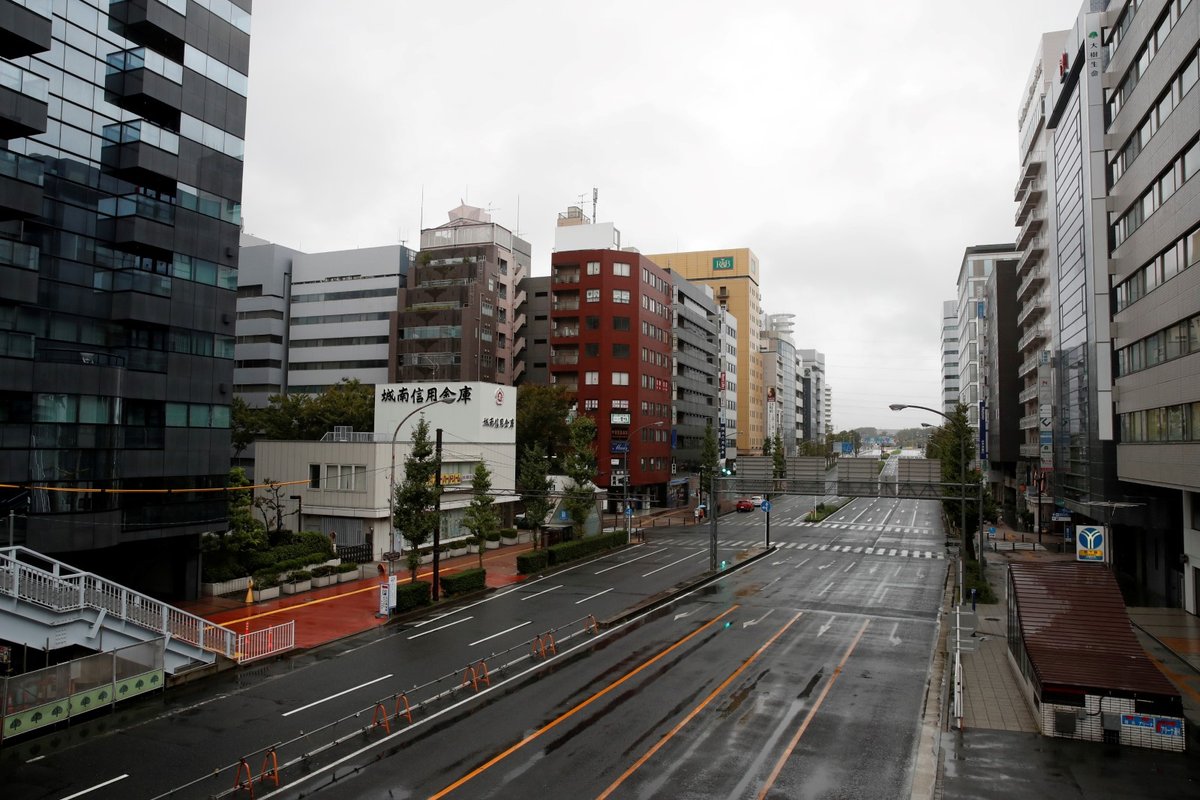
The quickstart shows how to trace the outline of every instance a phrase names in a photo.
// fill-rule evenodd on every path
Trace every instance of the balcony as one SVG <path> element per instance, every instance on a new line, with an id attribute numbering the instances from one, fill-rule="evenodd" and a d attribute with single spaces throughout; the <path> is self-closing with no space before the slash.
<path id="1" fill-rule="evenodd" d="M 559 326 L 553 326 L 551 332 L 551 337 L 555 338 L 578 337 L 579 333 L 579 329 L 578 325 L 567 326 L 563 325 Z"/>
<path id="2" fill-rule="evenodd" d="M 0 357 L 32 359 L 35 353 L 35 337 L 31 334 L 12 331 L 0 331 Z"/>
<path id="3" fill-rule="evenodd" d="M 0 0 L 0 57 L 11 59 L 47 51 L 51 46 L 51 0 Z"/>
<path id="4" fill-rule="evenodd" d="M 1036 383 L 1019 392 L 1018 398 L 1019 402 L 1024 403 L 1037 399 L 1039 386 Z"/>
<path id="5" fill-rule="evenodd" d="M 1019 276 L 1027 267 L 1039 265 L 1046 248 L 1047 240 L 1045 234 L 1039 234 L 1031 239 L 1024 249 L 1017 263 L 1016 272 Z"/>
<path id="6" fill-rule="evenodd" d="M 576 284 L 580 283 L 580 274 L 578 270 L 573 270 L 569 271 L 561 270 L 555 273 L 552 279 L 552 283 L 557 284 Z"/>
<path id="7" fill-rule="evenodd" d="M 1024 250 L 1033 238 L 1041 229 L 1044 223 L 1044 219 L 1042 215 L 1038 214 L 1032 214 L 1026 221 L 1019 231 L 1016 242 L 1016 248 Z"/>
<path id="8" fill-rule="evenodd" d="M 48 81 L 33 73 L 5 61 L 0 61 L 0 139 L 13 139 L 44 133 L 47 129 L 47 120 L 49 89 Z"/>
<path id="9" fill-rule="evenodd" d="M 119 107 L 169 128 L 178 128 L 182 101 L 182 65 L 146 47 L 110 53 L 107 58 L 107 72 L 105 82 L 106 99 Z"/>
<path id="10" fill-rule="evenodd" d="M 98 221 L 98 232 L 102 237 L 126 250 L 166 258 L 170 257 L 174 249 L 174 205 L 142 195 L 125 195 L 103 198 L 98 203 L 98 211 L 109 218 Z"/>
<path id="11" fill-rule="evenodd" d="M 1027 183 L 1019 201 L 1019 206 L 1014 218 L 1016 226 L 1021 226 L 1031 211 L 1035 209 L 1038 203 L 1045 194 L 1046 184 L 1045 178 L 1038 178 Z"/>
<path id="12" fill-rule="evenodd" d="M 41 160 L 10 151 L 0 149 L 0 219 L 7 220 L 32 218 L 41 214 L 43 196 L 44 166 Z"/>
<path id="13" fill-rule="evenodd" d="M 39 259 L 40 251 L 38 247 L 14 240 L 0 239 L 0 266 L 7 266 L 25 270 L 37 271 L 39 267 Z"/>
<path id="14" fill-rule="evenodd" d="M 1019 453 L 1022 458 L 1038 458 L 1040 455 L 1040 445 L 1035 443 L 1033 444 L 1021 444 L 1019 447 Z"/>
<path id="15" fill-rule="evenodd" d="M 577 311 L 580 307 L 578 296 L 573 297 L 557 298 L 556 297 L 552 305 L 552 311 Z"/>
<path id="16" fill-rule="evenodd" d="M 575 365 L 579 363 L 579 354 L 578 350 L 573 350 L 569 351 L 563 351 L 554 353 L 551 358 L 551 363 L 558 365 Z"/>
<path id="17" fill-rule="evenodd" d="M 1035 326 L 1026 332 L 1018 341 L 1018 351 L 1024 351 L 1036 342 L 1044 341 L 1047 337 L 1049 332 L 1049 327 L 1046 323 Z"/>
<path id="18" fill-rule="evenodd" d="M 1041 362 L 1040 353 L 1036 353 L 1020 364 L 1018 371 L 1018 377 L 1023 377 L 1035 371 Z"/>
<path id="19" fill-rule="evenodd" d="M 1030 325 L 1039 320 L 1048 310 L 1048 305 L 1045 297 L 1042 293 L 1033 297 L 1027 304 L 1023 306 L 1017 317 L 1017 323 L 1019 327 Z"/>
<path id="20" fill-rule="evenodd" d="M 101 155 L 102 163 L 107 172 L 136 184 L 166 190 L 174 190 L 177 183 L 179 138 L 177 134 L 154 125 L 146 120 L 136 120 L 130 122 L 108 125 L 103 128 L 104 144 Z"/>
<path id="21" fill-rule="evenodd" d="M 186 0 L 116 0 L 109 4 L 110 27 L 125 38 L 163 53 L 178 61 L 183 60 L 186 7 Z"/>
<path id="22" fill-rule="evenodd" d="M 1035 414 L 1020 417 L 1018 425 L 1019 429 L 1024 430 L 1036 429 L 1039 425 L 1039 416 Z"/>
<path id="23" fill-rule="evenodd" d="M 1036 150 L 1031 153 L 1026 161 L 1022 166 L 1018 180 L 1014 189 L 1014 200 L 1019 202 L 1027 188 L 1027 182 L 1041 173 L 1045 165 L 1045 152 L 1041 150 Z"/>
<path id="24" fill-rule="evenodd" d="M 1038 267 L 1030 271 L 1020 283 L 1017 290 L 1017 298 L 1019 302 L 1023 302 L 1029 297 L 1033 295 L 1034 291 L 1041 286 L 1048 276 L 1048 269 L 1043 265 L 1039 265 Z"/>

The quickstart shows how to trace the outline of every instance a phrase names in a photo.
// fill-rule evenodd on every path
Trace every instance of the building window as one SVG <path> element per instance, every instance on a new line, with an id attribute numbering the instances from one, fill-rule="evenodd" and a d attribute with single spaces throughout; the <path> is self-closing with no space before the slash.
<path id="1" fill-rule="evenodd" d="M 584 399 L 584 411 L 593 411 L 598 410 L 599 403 L 598 399 Z"/>
<path id="2" fill-rule="evenodd" d="M 614 276 L 625 277 L 629 277 L 631 273 L 629 263 L 624 263 L 614 262 L 612 266 L 612 273 Z"/>
<path id="3" fill-rule="evenodd" d="M 600 262 L 596 261 L 592 262 L 587 262 L 586 267 L 586 275 L 600 275 Z"/>
<path id="4" fill-rule="evenodd" d="M 614 316 L 612 319 L 612 329 L 616 331 L 627 331 L 631 330 L 631 318 L 626 316 Z"/>
<path id="5" fill-rule="evenodd" d="M 585 327 L 589 330 L 599 330 L 600 326 L 600 320 L 598 316 L 585 316 Z"/>
<path id="6" fill-rule="evenodd" d="M 309 464 L 309 488 L 314 489 L 319 489 L 321 485 L 321 464 Z"/>
<path id="7" fill-rule="evenodd" d="M 627 290 L 614 289 L 612 294 L 613 302 L 620 304 L 630 304 L 630 292 Z"/>
<path id="8" fill-rule="evenodd" d="M 365 492 L 366 484 L 366 467 L 362 465 L 325 464 L 325 490 Z M 320 465 L 310 465 L 310 488 L 318 488 L 313 485 L 313 468 L 319 469 Z"/>
<path id="9" fill-rule="evenodd" d="M 629 358 L 630 354 L 630 346 L 627 344 L 618 344 L 614 343 L 612 346 L 612 356 L 615 358 Z"/>
<path id="10" fill-rule="evenodd" d="M 585 301 L 593 303 L 600 301 L 600 289 L 586 289 Z"/>
<path id="11" fill-rule="evenodd" d="M 599 382 L 599 373 L 596 371 L 585 372 L 585 385 L 597 385 Z"/>
<path id="12" fill-rule="evenodd" d="M 585 343 L 584 348 L 585 356 L 594 358 L 599 356 L 599 343 L 591 342 L 593 343 Z"/>
<path id="13" fill-rule="evenodd" d="M 611 408 L 615 410 L 629 410 L 629 399 L 614 399 L 612 401 Z"/>
<path id="14" fill-rule="evenodd" d="M 625 386 L 629 385 L 629 372 L 612 372 L 612 385 L 617 386 Z"/>

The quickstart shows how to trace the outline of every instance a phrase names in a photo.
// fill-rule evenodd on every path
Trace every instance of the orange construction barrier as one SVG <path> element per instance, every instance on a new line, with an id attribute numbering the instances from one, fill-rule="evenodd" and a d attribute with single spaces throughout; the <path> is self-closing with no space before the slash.
<path id="1" fill-rule="evenodd" d="M 591 633 L 596 634 L 598 633 L 598 623 L 594 615 L 589 615 L 588 622 L 586 626 L 586 630 Z"/>
<path id="2" fill-rule="evenodd" d="M 486 663 L 483 659 L 478 662 L 479 672 L 482 675 L 481 680 L 490 688 L 490 675 Z"/>
<path id="3" fill-rule="evenodd" d="M 403 702 L 404 708 L 404 715 L 410 725 L 413 721 L 409 701 L 405 693 L 401 693 L 397 697 L 395 716 L 398 720 L 401 715 L 400 706 L 401 702 Z"/>
<path id="4" fill-rule="evenodd" d="M 262 770 L 259 779 L 262 783 L 268 779 L 272 779 L 276 787 L 280 786 L 279 777 L 279 771 L 277 755 L 274 747 L 271 747 L 264 756 Z"/>
<path id="5" fill-rule="evenodd" d="M 464 671 L 462 681 L 459 688 L 463 688 L 471 684 L 473 691 L 478 692 L 478 680 L 473 666 L 468 666 Z"/>
<path id="6" fill-rule="evenodd" d="M 250 797 L 254 798 L 254 792 L 253 785 L 254 781 L 251 769 L 245 758 L 241 758 L 237 767 L 233 791 L 237 792 L 243 789 L 248 789 L 250 793 Z M 242 781 L 243 768 L 245 775 L 245 782 Z"/>
<path id="7" fill-rule="evenodd" d="M 384 707 L 382 701 L 375 706 L 371 728 L 375 728 L 381 726 L 385 728 L 385 733 L 390 734 L 390 730 L 389 717 Z"/>

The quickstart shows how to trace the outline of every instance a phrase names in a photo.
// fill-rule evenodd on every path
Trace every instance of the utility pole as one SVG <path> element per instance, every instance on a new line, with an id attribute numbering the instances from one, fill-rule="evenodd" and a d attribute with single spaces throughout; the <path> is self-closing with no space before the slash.
<path id="1" fill-rule="evenodd" d="M 710 571 L 714 573 L 717 569 L 717 547 L 718 531 L 719 497 L 717 490 L 717 477 L 714 470 L 711 480 L 709 496 L 710 530 Z"/>
<path id="2" fill-rule="evenodd" d="M 437 428 L 435 432 L 435 458 L 436 462 L 434 515 L 432 578 L 432 600 L 436 603 L 439 598 L 439 546 L 440 524 L 440 503 L 442 472 L 442 444 L 443 428 Z"/>

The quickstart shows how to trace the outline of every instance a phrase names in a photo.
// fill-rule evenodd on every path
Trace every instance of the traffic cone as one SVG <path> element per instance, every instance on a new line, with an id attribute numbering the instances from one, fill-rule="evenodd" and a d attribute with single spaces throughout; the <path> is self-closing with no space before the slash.
<path id="1" fill-rule="evenodd" d="M 254 602 L 253 595 L 253 591 L 254 585 L 252 576 L 248 580 L 248 584 L 246 594 L 244 600 L 245 604 L 251 604 Z"/>

